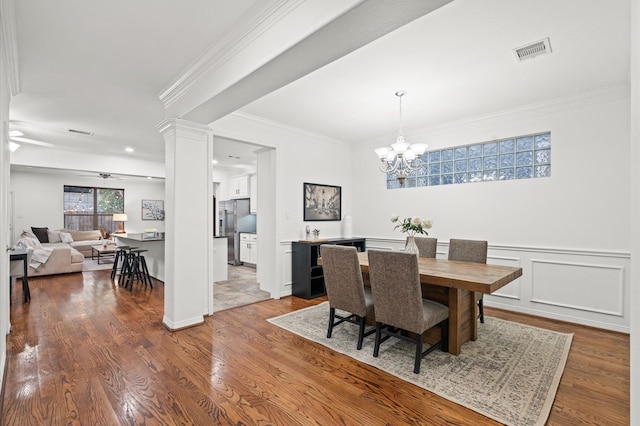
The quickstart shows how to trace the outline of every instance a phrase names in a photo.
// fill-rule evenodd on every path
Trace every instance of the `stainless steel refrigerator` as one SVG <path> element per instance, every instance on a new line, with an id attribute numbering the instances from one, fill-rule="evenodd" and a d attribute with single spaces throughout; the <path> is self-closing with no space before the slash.
<path id="1" fill-rule="evenodd" d="M 228 263 L 232 265 L 240 265 L 240 252 L 240 233 L 245 232 L 256 233 L 256 215 L 250 213 L 249 199 L 238 199 L 236 200 L 219 201 L 220 236 L 226 236 L 228 241 Z"/>

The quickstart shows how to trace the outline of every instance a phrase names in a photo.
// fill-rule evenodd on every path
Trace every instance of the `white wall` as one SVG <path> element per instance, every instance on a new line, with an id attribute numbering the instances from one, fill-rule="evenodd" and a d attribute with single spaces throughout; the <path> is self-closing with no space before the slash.
<path id="1" fill-rule="evenodd" d="M 19 233 L 24 229 L 28 229 L 32 226 L 45 227 L 52 229 L 59 229 L 63 227 L 63 185 L 92 186 L 106 188 L 125 188 L 125 211 L 128 215 L 128 220 L 125 224 L 125 231 L 130 232 L 142 232 L 144 228 L 155 228 L 159 231 L 164 231 L 164 221 L 141 220 L 141 199 L 164 200 L 164 180 L 160 179 L 146 180 L 137 179 L 125 180 L 106 180 L 99 178 L 88 178 L 76 175 L 72 172 L 66 175 L 41 172 L 36 169 L 32 171 L 12 171 L 10 189 L 15 195 L 15 231 L 11 241 L 15 242 L 19 237 Z"/>
<path id="2" fill-rule="evenodd" d="M 0 251 L 0 291 L 0 380 L 3 384 L 7 351 L 6 336 L 10 331 L 10 323 L 9 278 L 9 254 L 4 248 L 9 246 L 9 213 L 8 188 L 10 179 L 8 169 L 10 155 L 8 145 L 9 145 L 8 134 L 10 93 L 9 86 L 9 71 L 7 67 L 12 61 L 7 60 L 10 56 L 6 50 L 5 35 L 12 34 L 8 29 L 5 33 L 4 22 L 9 21 L 4 15 L 0 20 L 0 215 L 0 247 L 3 247 Z M 2 12 L 7 11 L 3 8 Z"/>
<path id="3" fill-rule="evenodd" d="M 267 147 L 276 148 L 277 174 L 278 187 L 271 192 L 277 197 L 276 203 L 281 210 L 277 219 L 281 228 L 280 240 L 297 240 L 303 237 L 304 228 L 308 223 L 311 228 L 320 228 L 322 238 L 342 237 L 341 222 L 303 222 L 303 182 L 342 186 L 342 215 L 350 214 L 352 206 L 351 171 L 351 148 L 348 144 L 286 127 L 260 119 L 254 119 L 246 114 L 233 113 L 210 125 L 216 135 L 248 142 Z"/>
<path id="4" fill-rule="evenodd" d="M 258 218 L 258 230 L 260 241 L 258 252 L 260 285 L 270 291 L 273 297 L 291 295 L 291 257 L 290 242 L 304 237 L 304 229 L 307 224 L 312 228 L 320 228 L 320 238 L 342 237 L 342 222 L 303 222 L 303 182 L 342 186 L 342 215 L 352 214 L 353 194 L 351 179 L 351 147 L 347 144 L 290 128 L 243 114 L 233 113 L 210 125 L 215 135 L 248 142 L 275 149 L 275 154 L 269 161 L 269 171 L 261 169 L 261 159 L 258 160 L 259 207 Z M 276 181 L 272 188 L 264 181 Z M 276 176 L 272 179 L 264 179 L 272 174 Z M 265 263 L 263 259 L 274 259 Z M 274 206 L 267 209 L 262 206 Z M 269 282 L 272 276 L 275 282 Z"/>
<path id="5" fill-rule="evenodd" d="M 355 152 L 353 165 L 355 198 L 354 211 L 354 234 L 381 237 L 400 237 L 388 221 L 391 214 L 428 216 L 435 222 L 430 235 L 443 239 L 459 237 L 488 239 L 492 244 L 621 251 L 628 252 L 630 247 L 629 176 L 629 96 L 628 89 L 568 99 L 561 103 L 552 102 L 532 108 L 500 114 L 483 119 L 476 119 L 417 133 L 408 133 L 407 141 L 427 142 L 431 150 L 547 131 L 551 132 L 551 178 L 472 183 L 442 186 L 386 190 L 385 177 L 377 168 L 377 160 L 372 150 L 377 144 L 364 145 Z"/>
<path id="6" fill-rule="evenodd" d="M 490 262 L 523 266 L 524 276 L 501 291 L 502 295 L 488 297 L 484 302 L 489 305 L 627 332 L 630 326 L 630 241 L 629 88 L 615 89 L 590 93 L 472 119 L 418 132 L 407 132 L 408 142 L 428 142 L 431 150 L 547 131 L 551 131 L 551 178 L 386 190 L 384 175 L 377 170 L 377 159 L 372 151 L 379 143 L 366 144 L 356 150 L 353 157 L 354 234 L 368 237 L 368 244 L 387 245 L 405 237 L 388 222 L 392 213 L 430 217 L 435 222 L 428 235 L 439 238 L 441 255 L 445 255 L 449 238 L 487 239 L 490 245 Z"/>

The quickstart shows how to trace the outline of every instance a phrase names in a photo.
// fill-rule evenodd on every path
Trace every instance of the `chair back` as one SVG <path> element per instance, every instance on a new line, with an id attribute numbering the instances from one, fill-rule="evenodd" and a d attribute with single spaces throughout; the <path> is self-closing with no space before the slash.
<path id="1" fill-rule="evenodd" d="M 357 248 L 350 246 L 345 246 L 322 244 L 320 249 L 325 286 L 330 306 L 332 308 L 343 310 L 362 317 L 366 316 L 367 310 L 365 300 L 363 279 L 357 255 Z"/>
<path id="2" fill-rule="evenodd" d="M 369 250 L 368 254 L 369 264 L 369 275 L 376 321 L 385 324 L 421 334 L 424 326 L 424 317 L 418 263 L 415 254 L 400 252 Z"/>
<path id="3" fill-rule="evenodd" d="M 437 244 L 437 238 L 425 237 L 415 237 L 415 241 L 418 248 L 420 257 L 431 258 L 436 258 Z"/>
<path id="4" fill-rule="evenodd" d="M 487 257 L 488 245 L 487 241 L 458 239 L 450 239 L 449 248 L 448 259 L 451 260 L 472 262 L 479 263 L 487 263 Z"/>

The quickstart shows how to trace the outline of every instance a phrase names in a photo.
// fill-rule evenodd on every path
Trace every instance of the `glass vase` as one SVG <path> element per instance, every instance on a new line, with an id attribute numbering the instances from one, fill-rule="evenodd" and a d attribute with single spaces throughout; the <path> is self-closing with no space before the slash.
<path id="1" fill-rule="evenodd" d="M 405 252 L 414 254 L 419 257 L 419 249 L 416 243 L 415 238 L 414 236 L 408 236 L 406 241 L 405 248 Z"/>

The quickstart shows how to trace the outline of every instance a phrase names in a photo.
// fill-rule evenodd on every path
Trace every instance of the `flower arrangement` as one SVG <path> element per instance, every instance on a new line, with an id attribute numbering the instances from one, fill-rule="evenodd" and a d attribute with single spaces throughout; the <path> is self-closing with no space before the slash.
<path id="1" fill-rule="evenodd" d="M 415 236 L 416 233 L 428 235 L 426 230 L 432 228 L 432 221 L 429 219 L 425 219 L 423 220 L 419 217 L 408 217 L 401 220 L 398 214 L 394 214 L 391 218 L 391 223 L 396 223 L 394 230 L 400 228 L 401 232 L 407 233 L 411 236 Z"/>

